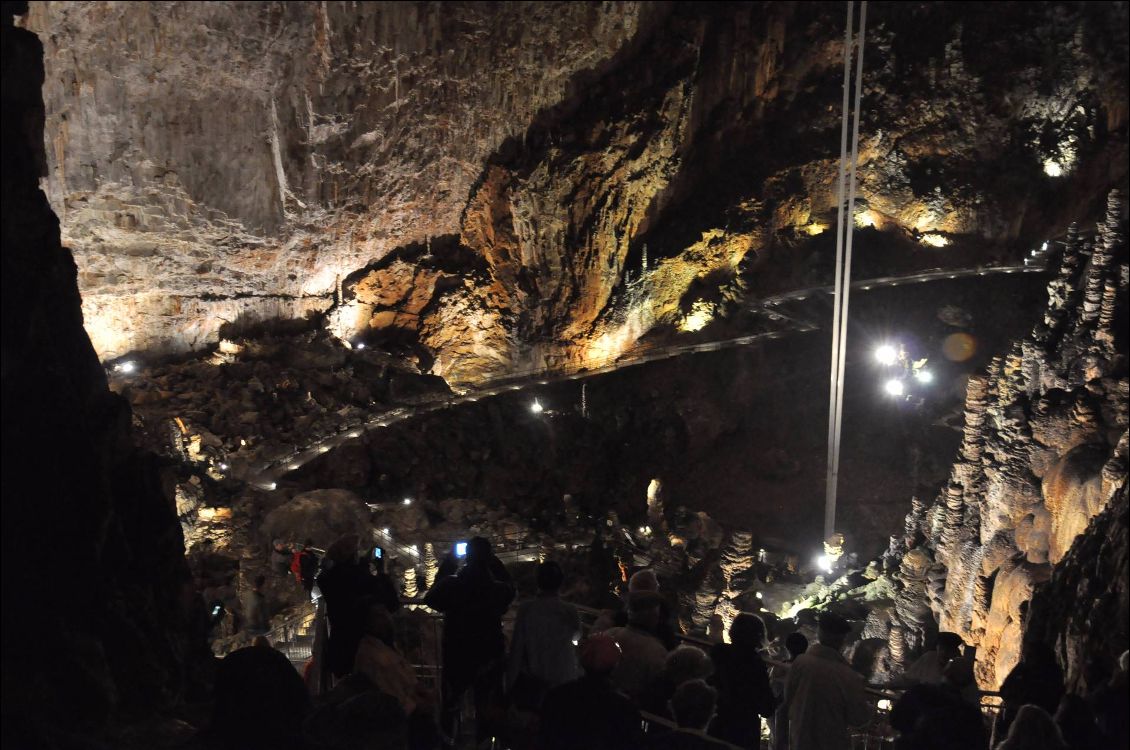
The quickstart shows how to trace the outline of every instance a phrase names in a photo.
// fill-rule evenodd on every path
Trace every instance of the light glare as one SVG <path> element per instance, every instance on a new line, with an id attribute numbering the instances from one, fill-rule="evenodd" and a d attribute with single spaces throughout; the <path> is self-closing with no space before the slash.
<path id="1" fill-rule="evenodd" d="M 875 358 L 880 364 L 888 366 L 895 364 L 898 358 L 898 352 L 894 346 L 885 344 L 878 347 L 875 351 Z"/>
<path id="2" fill-rule="evenodd" d="M 886 393 L 892 396 L 902 396 L 905 392 L 905 388 L 903 382 L 897 379 L 891 379 L 886 382 L 884 386 Z"/>
<path id="3" fill-rule="evenodd" d="M 915 378 L 920 382 L 924 384 L 928 384 L 933 381 L 934 377 L 931 371 L 925 370 L 921 370 L 915 373 Z"/>
<path id="4" fill-rule="evenodd" d="M 530 406 L 531 411 L 535 414 L 539 414 L 543 412 L 544 408 L 536 398 Z"/>

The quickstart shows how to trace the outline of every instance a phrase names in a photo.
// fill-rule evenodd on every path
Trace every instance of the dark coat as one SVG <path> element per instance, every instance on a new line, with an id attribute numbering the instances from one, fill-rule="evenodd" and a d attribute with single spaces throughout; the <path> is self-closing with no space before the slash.
<path id="1" fill-rule="evenodd" d="M 542 746 L 548 750 L 633 750 L 641 746 L 641 720 L 639 712 L 627 697 L 613 688 L 608 679 L 588 675 L 551 689 L 543 700 L 540 727 Z"/>
<path id="2" fill-rule="evenodd" d="M 248 647 L 233 652 L 219 662 L 216 674 L 213 720 L 209 732 L 222 747 L 245 750 L 283 750 L 302 747 L 302 722 L 310 708 L 308 694 L 301 678 L 291 663 L 283 654 L 270 647 Z"/>
<path id="3" fill-rule="evenodd" d="M 766 666 L 758 653 L 751 649 L 742 649 L 731 644 L 717 644 L 710 651 L 715 670 L 710 682 L 718 689 L 716 718 L 711 728 L 711 733 L 727 741 L 740 746 L 757 746 L 757 740 L 760 736 L 760 717 L 771 718 L 776 706 L 776 699 L 772 692 Z"/>
<path id="4" fill-rule="evenodd" d="M 501 658 L 505 652 L 505 640 L 502 632 L 501 619 L 515 597 L 516 591 L 503 567 L 480 564 L 466 567 L 458 573 L 436 581 L 425 597 L 424 604 L 445 614 L 443 634 L 444 668 L 457 672 L 473 672 L 492 661 Z"/>
<path id="5" fill-rule="evenodd" d="M 327 660 L 329 668 L 335 676 L 341 677 L 352 671 L 354 657 L 364 632 L 365 617 L 369 607 L 377 603 L 385 606 L 391 613 L 399 607 L 399 600 L 394 587 L 386 576 L 372 576 L 365 565 L 354 563 L 350 564 L 338 564 L 322 572 L 317 578 L 318 586 L 326 600 L 330 632 L 327 648 Z"/>

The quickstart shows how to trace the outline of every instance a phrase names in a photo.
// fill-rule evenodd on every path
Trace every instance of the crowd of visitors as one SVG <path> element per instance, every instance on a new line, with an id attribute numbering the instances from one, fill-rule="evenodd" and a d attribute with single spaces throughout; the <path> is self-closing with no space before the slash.
<path id="1" fill-rule="evenodd" d="M 652 570 L 638 571 L 628 579 L 621 606 L 604 611 L 584 636 L 580 611 L 558 595 L 566 578 L 560 564 L 549 560 L 536 566 L 537 594 L 518 606 L 508 642 L 502 623 L 517 594 L 515 583 L 486 538 L 470 539 L 462 566 L 452 556 L 445 560 L 422 602 L 443 616 L 441 686 L 425 685 L 401 648 L 392 616 L 402 604 L 379 554 L 360 554 L 360 538 L 349 535 L 327 549 L 316 573 L 307 560 L 318 562 L 310 541 L 294 550 L 277 541 L 270 552 L 272 566 L 306 588 L 316 586 L 324 598 L 329 629 L 324 668 L 333 678 L 331 690 L 312 703 L 310 685 L 266 639 L 265 576 L 258 576 L 243 603 L 245 628 L 258 636 L 253 646 L 234 652 L 221 662 L 216 681 L 216 704 L 209 736 L 216 747 L 265 748 L 312 747 L 300 738 L 317 733 L 319 747 L 451 747 L 470 734 L 464 714 L 468 696 L 473 707 L 475 747 L 490 746 L 550 750 L 772 748 L 776 750 L 851 750 L 853 729 L 873 721 L 884 694 L 874 692 L 843 655 L 853 627 L 843 618 L 827 611 L 816 618 L 816 643 L 793 631 L 773 644 L 788 657 L 770 661 L 766 623 L 753 613 L 736 613 L 721 643 L 696 642 L 677 635 L 670 607 Z M 994 722 L 987 722 L 973 677 L 973 656 L 956 633 L 939 633 L 933 646 L 884 689 L 894 704 L 887 719 L 895 750 L 1076 750 L 1127 747 L 1127 653 L 1117 665 L 1092 665 L 1087 696 L 1065 693 L 1063 674 L 1050 647 L 1036 642 L 1025 644 L 1020 661 L 1000 686 L 1001 705 Z"/>

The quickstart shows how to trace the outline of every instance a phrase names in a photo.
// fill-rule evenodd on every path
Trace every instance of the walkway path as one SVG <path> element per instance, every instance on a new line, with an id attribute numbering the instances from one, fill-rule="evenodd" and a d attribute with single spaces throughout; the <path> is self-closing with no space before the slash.
<path id="1" fill-rule="evenodd" d="M 774 322 L 784 321 L 791 324 L 789 328 L 720 340 L 652 348 L 644 346 L 597 364 L 589 362 L 572 370 L 513 372 L 501 378 L 483 383 L 474 390 L 461 395 L 443 396 L 411 405 L 397 407 L 375 414 L 364 422 L 347 428 L 336 434 L 313 441 L 298 451 L 248 466 L 233 466 L 233 476 L 266 491 L 274 490 L 278 479 L 315 458 L 351 440 L 359 438 L 367 431 L 379 429 L 441 409 L 445 409 L 528 388 L 603 375 L 625 368 L 689 354 L 716 351 L 818 330 L 818 326 L 786 315 L 774 308 L 786 303 L 805 300 L 812 296 L 832 294 L 833 287 L 829 285 L 796 290 L 763 298 L 746 306 L 750 311 L 765 313 Z M 866 291 L 923 283 L 1007 274 L 1046 273 L 1044 264 L 1027 264 L 934 270 L 899 276 L 889 276 L 855 281 L 851 287 Z"/>

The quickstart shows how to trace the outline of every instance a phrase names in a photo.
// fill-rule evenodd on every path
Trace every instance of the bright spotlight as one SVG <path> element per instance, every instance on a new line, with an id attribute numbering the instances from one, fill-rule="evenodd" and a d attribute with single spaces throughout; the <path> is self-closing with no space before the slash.
<path id="1" fill-rule="evenodd" d="M 127 374 L 133 373 L 136 368 L 136 364 L 132 361 L 127 361 L 116 365 L 115 369 L 120 372 Z"/>
<path id="2" fill-rule="evenodd" d="M 915 373 L 915 377 L 920 383 L 927 384 L 931 383 L 933 381 L 934 377 L 931 371 L 927 370 L 920 370 Z"/>
<path id="3" fill-rule="evenodd" d="M 364 350 L 366 345 L 362 342 L 358 342 L 355 346 L 354 348 L 358 350 Z"/>
<path id="4" fill-rule="evenodd" d="M 410 506 L 412 503 L 412 499 L 410 498 L 404 498 L 402 502 L 403 506 Z"/>
<path id="5" fill-rule="evenodd" d="M 875 351 L 875 357 L 878 362 L 883 365 L 888 366 L 895 364 L 898 359 L 898 351 L 893 345 L 885 344 L 878 347 Z"/>
<path id="6" fill-rule="evenodd" d="M 384 527 L 383 529 L 382 527 L 382 532 L 385 536 L 389 536 L 390 534 L 390 528 L 388 527 Z"/>
<path id="7" fill-rule="evenodd" d="M 1045 253 L 1048 249 L 1048 245 L 1049 246 L 1047 241 L 1044 241 L 1041 247 L 1041 251 Z"/>
<path id="8" fill-rule="evenodd" d="M 455 546 L 455 555 L 460 558 L 465 557 L 467 553 L 467 542 L 458 542 Z"/>
<path id="9" fill-rule="evenodd" d="M 757 592 L 756 591 L 755 596 L 758 600 L 762 600 L 763 596 L 762 592 Z"/>
<path id="10" fill-rule="evenodd" d="M 833 569 L 833 562 L 830 556 L 826 555 L 820 555 L 815 560 L 815 565 L 826 573 L 831 573 Z"/>
<path id="11" fill-rule="evenodd" d="M 1056 161 L 1051 159 L 1044 160 L 1043 169 L 1046 175 L 1050 177 L 1060 177 L 1064 173 L 1063 165 Z"/>
<path id="12" fill-rule="evenodd" d="M 891 379 L 886 382 L 884 386 L 886 393 L 892 396 L 902 396 L 905 392 L 905 387 L 902 381 L 897 379 Z"/>
<path id="13" fill-rule="evenodd" d="M 536 398 L 530 406 L 531 411 L 535 414 L 539 414 L 543 412 L 544 408 Z"/>

